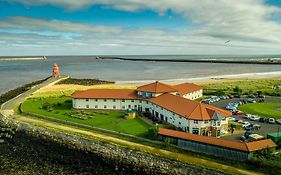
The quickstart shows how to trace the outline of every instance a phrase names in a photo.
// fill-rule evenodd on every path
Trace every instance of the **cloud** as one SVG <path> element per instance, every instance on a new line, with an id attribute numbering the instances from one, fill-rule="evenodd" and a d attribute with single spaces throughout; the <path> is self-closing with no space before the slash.
<path id="1" fill-rule="evenodd" d="M 198 27 L 179 31 L 170 31 L 158 29 L 133 29 L 123 28 L 119 26 L 100 26 L 63 21 L 53 20 L 48 20 L 24 17 L 11 17 L 0 21 L 0 29 L 13 29 L 29 31 L 36 31 L 36 34 L 29 33 L 36 38 L 39 36 L 47 39 L 48 43 L 56 43 L 62 48 L 62 52 L 72 46 L 84 53 L 93 51 L 117 53 L 131 53 L 135 54 L 152 53 L 195 53 L 199 54 L 204 53 L 236 53 L 276 53 L 280 52 L 281 42 L 281 25 L 271 19 L 272 15 L 281 12 L 279 7 L 267 5 L 264 0 L 238 0 L 234 1 L 226 0 L 159 0 L 155 1 L 147 0 L 83 0 L 79 1 L 75 0 L 6 0 L 12 3 L 22 3 L 28 6 L 44 5 L 49 4 L 60 7 L 71 11 L 88 8 L 95 5 L 100 4 L 107 8 L 133 12 L 149 9 L 154 11 L 162 15 L 171 10 L 189 20 Z M 54 38 L 50 36 L 43 36 L 42 30 L 57 32 L 60 37 Z M 68 33 L 75 33 L 80 35 L 78 37 L 63 38 Z M 231 44 L 227 45 L 223 43 L 227 40 L 231 40 Z M 25 35 L 18 34 L 20 40 L 22 36 L 25 41 Z"/>

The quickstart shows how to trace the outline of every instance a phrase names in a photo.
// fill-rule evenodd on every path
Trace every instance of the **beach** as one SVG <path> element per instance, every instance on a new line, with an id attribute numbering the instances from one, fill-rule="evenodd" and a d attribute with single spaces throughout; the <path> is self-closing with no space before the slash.
<path id="1" fill-rule="evenodd" d="M 119 85 L 129 84 L 138 85 L 146 84 L 157 80 L 169 84 L 175 84 L 183 82 L 195 82 L 193 83 L 209 82 L 214 80 L 243 79 L 268 78 L 281 76 L 280 65 L 254 65 L 206 63 L 187 63 L 165 62 L 126 61 L 114 60 L 97 60 L 95 56 L 48 56 L 48 59 L 43 61 L 34 60 L 26 61 L 1 61 L 0 68 L 0 94 L 30 82 L 45 78 L 51 75 L 54 63 L 57 63 L 59 67 L 61 75 L 67 75 L 73 78 L 83 78 L 106 80 L 115 82 Z M 193 56 L 154 56 L 151 58 L 173 58 L 177 59 L 192 58 L 198 58 Z M 134 56 L 137 58 L 150 58 L 150 56 Z M 242 59 L 239 57 L 237 58 L 230 58 L 233 59 Z"/>

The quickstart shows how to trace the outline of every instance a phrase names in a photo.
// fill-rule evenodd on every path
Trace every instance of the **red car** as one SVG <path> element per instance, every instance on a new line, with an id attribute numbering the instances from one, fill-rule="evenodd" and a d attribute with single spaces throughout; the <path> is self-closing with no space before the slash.
<path id="1" fill-rule="evenodd" d="M 245 113 L 241 111 L 237 111 L 233 112 L 233 115 L 244 115 Z"/>

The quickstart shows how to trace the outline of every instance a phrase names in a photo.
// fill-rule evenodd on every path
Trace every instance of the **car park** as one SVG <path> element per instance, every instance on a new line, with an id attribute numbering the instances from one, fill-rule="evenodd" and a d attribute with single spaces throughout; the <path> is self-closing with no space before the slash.
<path id="1" fill-rule="evenodd" d="M 268 123 L 273 124 L 275 124 L 275 119 L 273 118 L 269 118 Z"/>

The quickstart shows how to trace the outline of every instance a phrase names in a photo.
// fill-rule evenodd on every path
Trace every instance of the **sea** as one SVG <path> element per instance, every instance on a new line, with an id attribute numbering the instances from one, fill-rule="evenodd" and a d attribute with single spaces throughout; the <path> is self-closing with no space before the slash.
<path id="1" fill-rule="evenodd" d="M 54 63 L 58 63 L 61 74 L 70 76 L 74 78 L 87 78 L 109 80 L 119 83 L 143 83 L 156 80 L 169 81 L 178 81 L 176 80 L 186 81 L 199 80 L 208 77 L 214 77 L 240 75 L 246 75 L 257 74 L 262 75 L 273 74 L 277 74 L 281 75 L 281 65 L 233 64 L 213 63 L 169 62 L 158 62 L 136 61 L 126 61 L 106 59 L 96 59 L 96 55 L 91 56 L 47 56 L 48 60 L 16 61 L 0 61 L 0 94 L 24 84 L 45 78 L 51 75 Z M 205 59 L 250 60 L 262 60 L 266 59 L 281 60 L 281 55 L 241 55 L 237 56 L 223 55 L 114 55 L 116 56 L 109 55 L 113 57 L 135 58 L 158 59 Z"/>

